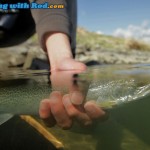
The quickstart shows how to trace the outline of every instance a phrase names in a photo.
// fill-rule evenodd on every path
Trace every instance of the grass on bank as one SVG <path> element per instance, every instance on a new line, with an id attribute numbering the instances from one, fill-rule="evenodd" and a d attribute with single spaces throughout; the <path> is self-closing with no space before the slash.
<path id="1" fill-rule="evenodd" d="M 77 46 L 88 50 L 92 50 L 102 48 L 102 49 L 119 50 L 123 50 L 121 49 L 128 50 L 134 49 L 137 50 L 146 51 L 150 51 L 150 44 L 148 44 L 142 41 L 140 41 L 133 39 L 127 39 L 121 38 L 105 35 L 100 35 L 93 32 L 90 32 L 86 30 L 83 28 L 78 28 L 77 33 Z"/>
<path id="2" fill-rule="evenodd" d="M 105 35 L 95 34 L 97 33 L 87 31 L 86 29 L 82 28 L 79 27 L 77 30 L 77 47 L 80 48 L 87 50 L 93 50 L 103 48 L 101 49 L 118 50 L 131 50 L 131 49 L 143 51 L 150 51 L 150 44 L 148 44 L 142 41 L 138 41 L 134 39 L 127 39 L 116 37 Z M 30 39 L 32 43 L 38 43 L 38 41 L 37 34 L 36 34 Z"/>

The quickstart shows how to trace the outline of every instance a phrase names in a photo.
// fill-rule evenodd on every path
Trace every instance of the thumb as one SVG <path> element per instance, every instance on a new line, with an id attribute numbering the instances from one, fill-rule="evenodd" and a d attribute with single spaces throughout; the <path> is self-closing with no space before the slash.
<path id="1" fill-rule="evenodd" d="M 70 93 L 70 102 L 71 100 L 72 104 L 77 105 L 81 105 L 83 103 L 84 99 L 85 96 L 84 96 L 82 92 L 78 91 L 72 91 L 74 92 Z"/>

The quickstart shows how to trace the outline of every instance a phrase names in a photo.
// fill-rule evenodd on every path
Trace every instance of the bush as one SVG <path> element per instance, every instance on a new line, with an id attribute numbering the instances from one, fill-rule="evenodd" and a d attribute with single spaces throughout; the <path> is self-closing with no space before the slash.
<path id="1" fill-rule="evenodd" d="M 150 45 L 142 41 L 140 41 L 133 39 L 130 39 L 126 40 L 126 45 L 128 49 L 142 50 L 150 50 Z"/>

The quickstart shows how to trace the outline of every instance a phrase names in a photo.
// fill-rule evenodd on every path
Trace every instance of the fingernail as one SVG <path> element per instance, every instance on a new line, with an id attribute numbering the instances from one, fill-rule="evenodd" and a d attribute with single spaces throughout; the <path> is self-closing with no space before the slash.
<path id="1" fill-rule="evenodd" d="M 94 114 L 96 111 L 92 106 L 88 105 L 87 107 L 86 105 L 86 111 L 90 112 L 90 113 Z"/>
<path id="2" fill-rule="evenodd" d="M 91 110 L 92 113 L 96 113 L 97 112 L 101 113 L 102 116 L 103 114 L 104 116 L 105 112 L 97 106 L 96 108 L 96 105 L 94 105 L 95 107 L 95 109 L 92 108 L 92 106 L 88 106 L 90 107 L 87 109 Z"/>
<path id="3" fill-rule="evenodd" d="M 71 95 L 71 97 L 70 98 L 72 103 L 76 105 L 78 105 L 82 104 L 83 100 L 83 94 L 82 93 L 78 91 L 74 91 Z"/>
<path id="4" fill-rule="evenodd" d="M 72 105 L 70 101 L 70 99 L 69 94 L 65 94 L 67 95 L 64 95 L 62 101 L 64 106 L 69 107 L 71 105 Z"/>
<path id="5" fill-rule="evenodd" d="M 104 115 L 105 115 L 105 112 L 96 105 L 96 103 L 90 102 L 91 101 L 87 102 L 84 106 L 85 110 L 90 117 L 94 119 L 99 118 Z"/>
<path id="6" fill-rule="evenodd" d="M 40 109 L 45 110 L 49 109 L 49 105 L 47 101 L 41 101 L 40 105 Z"/>
<path id="7" fill-rule="evenodd" d="M 44 102 L 41 102 L 39 110 L 40 117 L 45 118 L 47 118 L 49 115 L 50 107 L 49 109 L 49 105 L 46 101 L 42 101 Z"/>
<path id="8" fill-rule="evenodd" d="M 58 100 L 62 98 L 61 92 L 55 91 L 50 94 L 50 99 L 51 103 L 54 103 L 52 104 L 57 103 L 58 103 Z"/>

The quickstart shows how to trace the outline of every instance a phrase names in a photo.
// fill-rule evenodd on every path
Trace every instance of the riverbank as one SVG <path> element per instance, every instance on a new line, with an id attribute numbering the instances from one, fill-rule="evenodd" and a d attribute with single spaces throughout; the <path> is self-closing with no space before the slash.
<path id="1" fill-rule="evenodd" d="M 139 43 L 135 41 L 129 40 L 125 40 L 120 38 L 116 38 L 108 36 L 102 35 L 98 35 L 98 34 L 86 31 L 85 29 L 80 28 L 78 29 L 77 40 L 77 44 L 76 59 L 85 63 L 92 61 L 95 61 L 101 64 L 124 64 L 145 63 L 150 63 L 150 45 L 142 44 L 144 43 Z M 41 49 L 38 43 L 37 37 L 35 34 L 34 36 L 24 43 L 23 44 L 12 47 L 6 48 L 0 48 L 0 69 L 4 68 L 22 66 L 20 67 L 28 68 L 30 67 L 34 59 L 38 59 L 40 60 L 47 61 L 47 56 Z"/>

